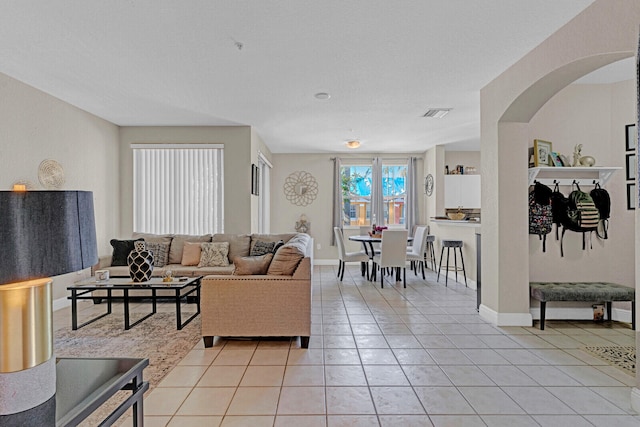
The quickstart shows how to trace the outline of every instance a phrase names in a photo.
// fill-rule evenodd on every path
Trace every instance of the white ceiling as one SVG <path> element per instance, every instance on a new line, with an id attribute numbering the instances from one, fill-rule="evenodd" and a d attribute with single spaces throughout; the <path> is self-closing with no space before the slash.
<path id="1" fill-rule="evenodd" d="M 118 125 L 251 125 L 274 153 L 348 151 L 343 142 L 360 138 L 364 152 L 421 152 L 439 143 L 455 149 L 478 149 L 480 131 L 479 90 L 594 1 L 590 0 L 354 0 L 180 0 L 76 0 L 20 1 L 3 1 L 0 16 L 0 71 Z M 428 119 L 421 116 L 432 107 L 454 108 L 444 119 Z M 332 98 L 323 101 L 313 98 L 317 92 L 328 92 Z"/>

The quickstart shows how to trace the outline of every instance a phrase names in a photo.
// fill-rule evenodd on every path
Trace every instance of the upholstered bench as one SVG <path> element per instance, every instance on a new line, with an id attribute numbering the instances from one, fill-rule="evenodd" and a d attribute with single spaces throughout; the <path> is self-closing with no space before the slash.
<path id="1" fill-rule="evenodd" d="M 530 282 L 530 294 L 532 298 L 540 301 L 540 329 L 544 331 L 545 319 L 546 302 L 551 301 L 566 301 L 605 302 L 607 307 L 607 315 L 609 320 L 611 320 L 611 301 L 631 301 L 632 313 L 632 329 L 635 330 L 635 288 L 624 286 L 617 284 L 605 282 Z"/>

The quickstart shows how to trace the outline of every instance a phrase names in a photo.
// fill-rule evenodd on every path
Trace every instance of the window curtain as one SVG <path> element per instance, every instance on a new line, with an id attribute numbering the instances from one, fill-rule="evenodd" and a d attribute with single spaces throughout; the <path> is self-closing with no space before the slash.
<path id="1" fill-rule="evenodd" d="M 413 234 L 414 226 L 416 225 L 418 216 L 418 189 L 416 165 L 417 161 L 416 157 L 409 157 L 407 168 L 407 175 L 405 191 L 406 196 L 406 217 L 405 224 L 411 236 Z"/>
<path id="2" fill-rule="evenodd" d="M 197 234 L 220 233 L 224 231 L 223 147 L 216 144 L 206 144 L 207 148 L 201 148 L 204 144 L 193 145 L 199 148 L 183 148 L 178 145 L 132 144 L 134 165 L 133 200 L 134 210 L 133 231 L 160 234 L 170 233 L 179 234 Z"/>
<path id="3" fill-rule="evenodd" d="M 382 159 L 377 157 L 373 159 L 372 166 L 372 178 L 371 201 L 371 213 L 372 223 L 375 222 L 375 225 L 382 226 L 385 224 L 384 209 L 384 203 L 382 183 Z"/>
<path id="4" fill-rule="evenodd" d="M 333 183 L 333 202 L 332 223 L 332 227 L 330 235 L 331 237 L 331 246 L 335 246 L 337 245 L 333 228 L 336 227 L 343 228 L 342 213 L 342 196 L 341 173 L 341 158 L 334 158 Z"/>

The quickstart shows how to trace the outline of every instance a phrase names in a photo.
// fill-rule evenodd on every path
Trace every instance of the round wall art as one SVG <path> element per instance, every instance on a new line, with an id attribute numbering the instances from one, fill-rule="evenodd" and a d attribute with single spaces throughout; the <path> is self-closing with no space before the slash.
<path id="1" fill-rule="evenodd" d="M 286 197 L 292 204 L 299 206 L 306 206 L 312 203 L 317 196 L 318 186 L 316 179 L 312 175 L 307 172 L 301 171 L 297 171 L 290 174 L 285 180 L 283 190 Z"/>
<path id="2" fill-rule="evenodd" d="M 52 190 L 61 188 L 65 181 L 64 171 L 60 163 L 51 159 L 46 159 L 41 162 L 38 169 L 38 179 L 44 188 Z"/>

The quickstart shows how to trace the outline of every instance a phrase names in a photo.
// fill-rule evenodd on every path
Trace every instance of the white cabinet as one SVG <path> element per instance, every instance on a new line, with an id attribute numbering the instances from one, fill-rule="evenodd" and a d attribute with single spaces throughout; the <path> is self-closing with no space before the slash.
<path id="1" fill-rule="evenodd" d="M 444 200 L 445 208 L 456 208 L 460 207 L 468 209 L 481 208 L 481 175 L 445 175 L 444 186 Z"/>

